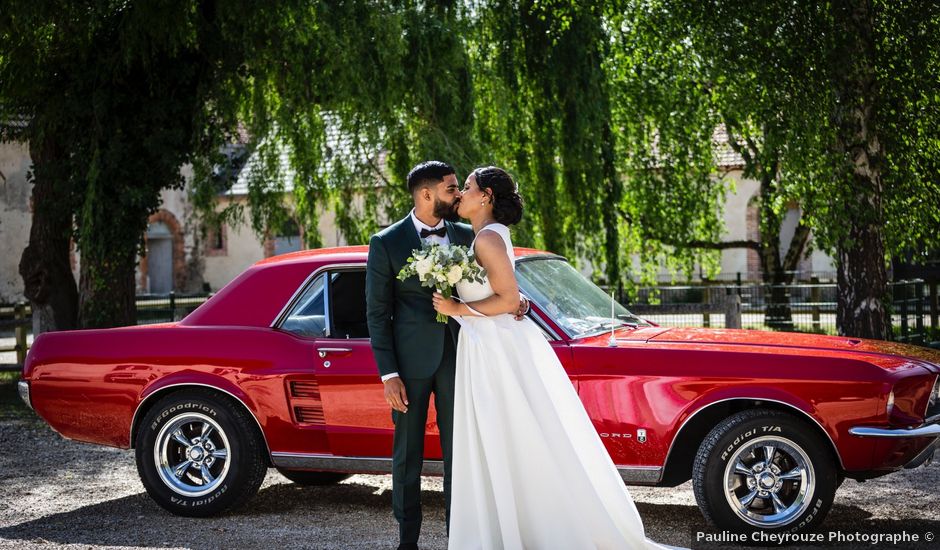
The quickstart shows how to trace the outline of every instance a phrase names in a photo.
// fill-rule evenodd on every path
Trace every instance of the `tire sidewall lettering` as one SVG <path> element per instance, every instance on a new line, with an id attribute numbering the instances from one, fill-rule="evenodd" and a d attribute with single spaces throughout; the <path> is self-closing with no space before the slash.
<path id="1" fill-rule="evenodd" d="M 182 507 L 197 507 L 207 505 L 211 503 L 223 495 L 228 490 L 228 484 L 226 483 L 210 495 L 193 498 L 189 498 L 176 495 L 171 495 L 169 501 L 175 505 Z"/>
<path id="2" fill-rule="evenodd" d="M 734 450 L 755 437 L 767 434 L 779 433 L 783 433 L 782 427 L 775 424 L 767 424 L 769 425 L 758 426 L 753 428 L 749 428 L 742 434 L 737 435 L 722 451 L 719 459 L 722 464 L 726 463 L 730 456 L 733 454 Z"/>
<path id="3" fill-rule="evenodd" d="M 191 401 L 184 403 L 178 404 L 165 409 L 157 415 L 150 425 L 150 430 L 157 430 L 160 425 L 169 417 L 175 413 L 180 412 L 188 412 L 193 411 L 206 413 L 214 418 L 219 417 L 214 408 L 205 404 Z"/>

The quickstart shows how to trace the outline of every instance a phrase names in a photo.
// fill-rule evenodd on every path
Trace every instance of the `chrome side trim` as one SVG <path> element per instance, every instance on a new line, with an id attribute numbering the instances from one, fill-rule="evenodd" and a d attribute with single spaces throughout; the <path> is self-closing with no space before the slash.
<path id="1" fill-rule="evenodd" d="M 383 457 L 349 457 L 321 454 L 294 453 L 288 452 L 272 452 L 272 461 L 277 468 L 372 473 L 392 473 L 392 459 Z M 626 466 L 617 468 L 624 482 L 635 484 L 654 484 L 660 481 L 662 474 L 662 468 L 654 466 Z M 439 460 L 424 460 L 422 475 L 443 475 L 443 462 Z"/>
<path id="2" fill-rule="evenodd" d="M 934 423 L 922 425 L 920 427 L 907 429 L 901 428 L 885 428 L 858 426 L 850 428 L 849 433 L 856 436 L 865 437 L 900 438 L 923 437 L 940 437 L 940 424 Z"/>
<path id="3" fill-rule="evenodd" d="M 743 396 L 738 396 L 724 399 L 710 403 L 708 405 L 697 410 L 683 422 L 670 444 L 664 463 L 664 468 L 667 464 L 675 443 L 686 426 L 692 418 L 700 412 L 720 403 L 728 401 L 742 400 L 749 401 L 759 401 L 772 402 L 784 405 L 798 412 L 803 416 L 812 420 L 827 437 L 834 451 L 839 462 L 839 466 L 844 470 L 844 464 L 838 449 L 828 431 L 812 416 L 791 404 L 786 402 L 774 399 Z"/>
<path id="4" fill-rule="evenodd" d="M 303 469 L 371 473 L 392 473 L 392 459 L 381 457 L 347 457 L 331 455 L 279 452 L 273 452 L 272 461 L 275 467 L 290 469 Z M 422 475 L 443 475 L 443 462 L 439 460 L 424 460 Z"/>
<path id="5" fill-rule="evenodd" d="M 266 450 L 270 450 L 265 433 L 252 410 L 239 398 L 230 392 L 220 388 L 206 384 L 185 382 L 185 383 L 172 384 L 161 388 L 149 395 L 139 403 L 132 418 L 129 435 L 129 448 L 134 448 L 135 443 L 133 439 L 134 428 L 136 426 L 138 414 L 143 404 L 147 402 L 155 396 L 163 394 L 165 390 L 176 387 L 187 386 L 198 386 L 205 387 L 222 392 L 230 396 L 242 405 L 255 422 L 262 436 Z"/>
<path id="6" fill-rule="evenodd" d="M 331 327 L 332 323 L 330 301 L 330 296 L 332 288 L 332 274 L 328 271 L 327 271 L 323 288 L 324 327 L 324 338 L 330 338 L 332 333 Z"/>
<path id="7" fill-rule="evenodd" d="M 336 268 L 360 268 L 364 270 L 366 263 L 343 263 L 331 264 L 322 266 L 310 274 L 299 286 L 294 293 L 281 310 L 270 323 L 269 328 L 274 328 L 282 322 L 282 318 L 293 305 L 311 281 L 324 272 Z M 327 309 L 324 315 L 330 315 Z"/>

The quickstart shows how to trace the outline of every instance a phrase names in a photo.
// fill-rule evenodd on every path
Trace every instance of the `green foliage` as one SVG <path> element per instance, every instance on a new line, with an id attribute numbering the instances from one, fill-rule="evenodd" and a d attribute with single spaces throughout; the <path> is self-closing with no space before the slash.
<path id="1" fill-rule="evenodd" d="M 841 130 L 832 115 L 848 108 L 833 83 L 849 54 L 838 22 L 841 5 L 769 0 L 758 9 L 744 0 L 542 0 L 286 2 L 213 1 L 83 2 L 8 0 L 0 14 L 0 117 L 3 138 L 67 144 L 69 154 L 36 162 L 36 174 L 49 174 L 71 190 L 72 200 L 60 207 L 74 214 L 83 265 L 83 296 L 90 325 L 111 323 L 115 311 L 93 320 L 94 299 L 132 274 L 148 215 L 158 207 L 161 189 L 181 186 L 180 167 L 190 162 L 195 177 L 190 194 L 207 227 L 247 220 L 258 236 L 269 236 L 289 221 L 302 227 L 307 246 L 319 246 L 318 216 L 329 210 L 349 243 L 364 243 L 380 224 L 403 215 L 411 207 L 404 176 L 416 162 L 434 158 L 455 164 L 461 177 L 477 165 L 496 164 L 510 169 L 526 201 L 525 217 L 514 234 L 517 244 L 543 247 L 584 259 L 612 286 L 638 278 L 650 281 L 662 267 L 689 275 L 697 264 L 710 274 L 717 271 L 719 252 L 694 245 L 721 240 L 723 198 L 733 183 L 720 178 L 713 140 L 714 129 L 723 123 L 745 160 L 745 175 L 764 181 L 762 233 L 770 235 L 790 202 L 799 202 L 817 243 L 829 251 L 847 245 L 849 221 L 867 220 L 883 226 L 888 251 L 921 253 L 940 244 L 940 94 L 939 7 L 873 2 L 878 99 L 873 120 L 882 142 L 883 211 L 867 211 L 848 175 L 851 157 L 831 149 Z M 240 174 L 249 174 L 247 201 L 219 199 Z"/>
<path id="2" fill-rule="evenodd" d="M 411 198 L 405 188 L 405 176 L 414 163 L 431 158 L 446 160 L 467 173 L 475 160 L 470 75 L 466 50 L 461 33 L 462 7 L 454 2 L 335 2 L 308 3 L 291 12 L 290 26 L 279 30 L 280 41 L 249 52 L 245 60 L 247 77 L 238 97 L 233 97 L 226 116 L 239 120 L 250 140 L 242 146 L 255 159 L 248 184 L 248 209 L 236 200 L 217 213 L 215 195 L 233 184 L 237 171 L 226 172 L 228 177 L 211 177 L 225 162 L 210 148 L 205 151 L 196 180 L 197 205 L 208 219 L 238 221 L 248 211 L 253 230 L 262 236 L 288 216 L 298 220 L 305 229 L 306 246 L 319 246 L 318 214 L 330 209 L 348 242 L 365 243 L 382 218 L 400 216 L 410 209 Z M 290 184 L 289 200 L 285 200 L 285 184 Z M 214 143 L 224 144 L 224 135 Z"/>
<path id="3" fill-rule="evenodd" d="M 850 99 L 838 85 L 839 74 L 857 58 L 841 22 L 852 3 L 820 4 L 769 0 L 755 10 L 752 3 L 736 0 L 667 0 L 633 2 L 635 17 L 675 31 L 673 42 L 686 42 L 704 92 L 710 90 L 714 109 L 741 143 L 753 140 L 767 156 L 754 158 L 748 176 L 759 177 L 759 170 L 778 169 L 780 188 L 774 191 L 774 209 L 779 210 L 792 200 L 800 201 L 817 244 L 831 253 L 847 243 L 850 221 L 865 220 L 884 227 L 888 254 L 911 252 L 922 254 L 938 245 L 940 170 L 936 153 L 940 148 L 940 95 L 934 93 L 940 83 L 940 54 L 935 46 L 940 35 L 940 6 L 879 1 L 871 3 L 876 104 L 870 105 L 874 118 L 870 131 L 881 139 L 886 158 L 877 160 L 883 184 L 883 212 L 872 211 L 849 179 L 852 165 L 851 150 L 841 157 L 831 146 L 837 140 L 833 114 L 850 108 Z M 661 36 L 645 35 L 639 40 L 658 51 L 665 42 Z M 694 71 L 680 69 L 669 72 L 674 75 L 695 75 Z"/>
<path id="4" fill-rule="evenodd" d="M 607 65 L 610 43 L 605 2 L 510 2 L 498 1 L 480 2 L 472 28 L 477 127 L 481 144 L 491 163 L 511 167 L 527 202 L 524 220 L 516 234 L 517 242 L 541 246 L 563 254 L 590 259 L 596 267 L 606 265 L 606 279 L 615 283 L 623 278 L 621 249 L 623 182 L 616 162 L 612 110 L 612 82 Z"/>

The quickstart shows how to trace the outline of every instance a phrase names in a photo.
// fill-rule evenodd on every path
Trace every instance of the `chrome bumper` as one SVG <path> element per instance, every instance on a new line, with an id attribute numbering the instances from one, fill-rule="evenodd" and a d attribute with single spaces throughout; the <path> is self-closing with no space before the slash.
<path id="1" fill-rule="evenodd" d="M 29 383 L 26 381 L 18 381 L 18 392 L 21 398 L 30 409 L 33 408 L 31 403 Z"/>
<path id="2" fill-rule="evenodd" d="M 940 446 L 940 420 L 936 416 L 929 419 L 927 423 L 916 428 L 904 429 L 897 429 L 866 427 L 854 427 L 849 429 L 850 434 L 863 437 L 900 438 L 925 437 L 931 437 L 935 438 L 929 445 L 904 465 L 904 469 L 912 469 L 924 464 L 930 464 L 936 451 Z"/>
<path id="3" fill-rule="evenodd" d="M 850 434 L 863 437 L 907 438 L 916 437 L 940 437 L 940 425 L 935 421 L 934 423 L 926 424 L 916 428 L 905 429 L 901 428 L 896 429 L 869 427 L 854 427 L 849 429 Z"/>

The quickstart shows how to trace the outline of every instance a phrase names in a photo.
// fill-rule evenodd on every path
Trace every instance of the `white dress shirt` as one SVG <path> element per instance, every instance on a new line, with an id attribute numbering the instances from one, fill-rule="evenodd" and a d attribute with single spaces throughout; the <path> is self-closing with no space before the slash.
<path id="1" fill-rule="evenodd" d="M 417 217 L 413 208 L 410 215 L 410 216 L 415 228 L 415 230 L 419 237 L 420 238 L 421 229 L 434 230 L 445 227 L 443 219 L 439 220 L 437 226 L 431 227 L 420 221 Z M 422 240 L 424 241 L 444 245 L 450 244 L 449 237 L 445 234 L 444 236 L 430 235 Z M 384 382 L 392 378 L 399 377 L 398 372 L 392 372 L 381 377 L 382 381 Z"/>
<path id="2" fill-rule="evenodd" d="M 416 233 L 420 236 L 422 229 L 435 230 L 445 227 L 443 219 L 439 220 L 438 224 L 432 228 L 419 220 L 416 215 L 414 209 L 411 210 L 410 216 L 415 227 Z M 443 245 L 450 244 L 449 237 L 445 234 L 444 236 L 431 235 L 422 240 L 424 241 Z"/>

